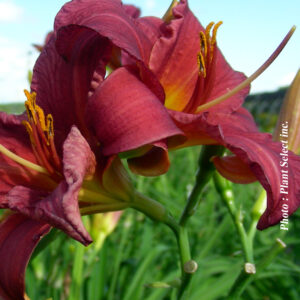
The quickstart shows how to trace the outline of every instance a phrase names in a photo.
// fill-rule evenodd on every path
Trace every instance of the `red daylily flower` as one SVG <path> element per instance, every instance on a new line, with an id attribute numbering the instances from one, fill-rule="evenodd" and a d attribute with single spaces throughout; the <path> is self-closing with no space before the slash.
<path id="1" fill-rule="evenodd" d="M 121 157 L 127 157 L 131 170 L 142 175 L 151 176 L 161 174 L 167 171 L 169 166 L 168 149 L 196 145 L 220 144 L 226 147 L 234 154 L 230 157 L 214 159 L 216 167 L 224 176 L 233 181 L 243 183 L 259 180 L 268 193 L 268 207 L 257 227 L 262 229 L 280 221 L 280 192 L 279 188 L 280 172 L 280 144 L 271 142 L 270 135 L 259 133 L 251 116 L 242 106 L 243 100 L 249 91 L 249 82 L 243 74 L 235 71 L 227 63 L 216 44 L 216 34 L 220 24 L 209 24 L 205 30 L 187 6 L 187 0 L 181 0 L 166 17 L 166 21 L 153 17 L 132 19 L 124 12 L 119 1 L 74 0 L 65 5 L 58 15 L 55 22 L 56 38 L 56 51 L 69 62 L 85 62 L 84 72 L 88 71 L 85 82 L 78 70 L 74 70 L 74 83 L 80 77 L 81 82 L 78 94 L 89 94 L 88 98 L 78 97 L 87 100 L 85 115 L 86 123 L 103 146 L 103 154 L 108 155 L 124 152 Z M 299 157 L 290 152 L 289 174 L 291 179 L 289 186 L 290 204 L 290 214 L 296 210 L 299 205 Z M 103 81 L 104 65 L 110 63 L 109 55 L 105 56 L 103 48 L 112 46 L 119 49 L 120 57 L 117 63 L 114 55 L 114 71 Z M 229 100 L 216 102 L 215 99 L 225 94 L 232 89 Z M 84 105 L 76 101 L 75 106 L 81 109 Z M 105 52 L 112 57 L 112 49 Z M 180 136 L 183 132 L 185 136 L 185 142 Z M 244 81 L 243 88 L 236 88 Z M 93 6 L 93 14 L 88 13 Z M 283 47 L 275 52 L 276 56 Z M 289 39 L 290 33 L 283 43 Z"/>
<path id="2" fill-rule="evenodd" d="M 45 116 L 42 108 L 36 104 L 36 94 L 26 92 L 27 100 L 25 104 L 27 113 L 20 116 L 10 115 L 0 112 L 0 163 L 1 167 L 0 192 L 0 208 L 12 211 L 0 225 L 0 258 L 2 262 L 0 276 L 0 297 L 7 299 L 24 299 L 24 274 L 27 263 L 34 248 L 42 236 L 46 234 L 53 227 L 57 227 L 86 246 L 93 241 L 81 222 L 81 214 L 87 214 L 125 209 L 130 201 L 132 189 L 128 178 L 118 158 L 114 157 L 103 157 L 100 148 L 96 146 L 93 153 L 89 145 L 76 126 L 61 128 L 57 134 L 66 137 L 61 146 L 60 154 L 56 151 L 57 147 L 54 141 L 54 131 L 53 118 L 51 114 Z"/>

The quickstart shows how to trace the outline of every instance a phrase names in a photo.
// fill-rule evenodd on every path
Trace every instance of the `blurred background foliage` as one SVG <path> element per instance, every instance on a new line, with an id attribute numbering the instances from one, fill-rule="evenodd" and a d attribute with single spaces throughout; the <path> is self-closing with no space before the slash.
<path id="1" fill-rule="evenodd" d="M 107 236 L 105 242 L 102 234 L 101 243 L 97 242 L 86 248 L 68 238 L 62 232 L 52 231 L 50 238 L 54 240 L 42 251 L 38 248 L 29 264 L 26 275 L 27 293 L 31 300 L 65 300 L 176 300 L 176 290 L 165 287 L 154 288 L 152 282 L 170 282 L 180 276 L 180 268 L 176 242 L 171 230 L 163 225 L 154 222 L 138 212 L 128 209 L 123 213 L 113 234 Z M 211 182 L 202 196 L 202 201 L 196 214 L 190 221 L 189 227 L 192 256 L 197 262 L 199 267 L 189 287 L 186 300 L 212 300 L 224 297 L 237 277 L 243 265 L 241 246 L 232 221 L 227 211 L 216 192 Z M 254 244 L 256 262 L 266 255 L 278 236 L 288 245 L 265 270 L 256 276 L 252 284 L 248 286 L 241 299 L 268 299 L 277 300 L 285 299 L 296 300 L 300 299 L 300 288 L 299 284 L 300 274 L 300 239 L 299 235 L 300 225 L 298 212 L 289 218 L 289 231 L 285 234 L 276 226 L 257 233 Z M 168 174 L 155 178 L 132 177 L 137 189 L 143 193 L 166 205 L 176 218 L 180 216 L 185 200 L 194 183 L 199 147 L 193 147 L 171 153 L 171 167 Z M 272 132 L 275 125 L 279 111 L 286 89 L 281 89 L 274 93 L 266 93 L 249 96 L 244 105 L 251 110 L 261 130 Z M 233 185 L 237 206 L 242 208 L 246 227 L 250 221 L 250 211 L 261 190 L 258 183 L 247 185 Z M 1 105 L 0 109 L 12 112 L 23 112 L 22 105 L 12 105 Z M 83 217 L 89 230 L 97 231 L 91 217 Z"/>

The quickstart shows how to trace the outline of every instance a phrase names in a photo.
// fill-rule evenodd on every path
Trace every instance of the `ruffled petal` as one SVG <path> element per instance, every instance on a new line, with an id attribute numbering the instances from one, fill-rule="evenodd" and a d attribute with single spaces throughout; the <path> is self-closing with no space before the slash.
<path id="1" fill-rule="evenodd" d="M 169 23 L 165 23 L 161 28 L 161 37 L 155 44 L 152 51 L 149 64 L 150 68 L 157 76 L 164 88 L 166 95 L 166 106 L 171 109 L 180 111 L 184 109 L 191 97 L 195 88 L 198 77 L 199 69 L 197 62 L 197 54 L 200 49 L 199 33 L 203 28 L 188 7 L 186 1 L 181 1 L 173 10 L 174 19 Z"/>
<path id="2" fill-rule="evenodd" d="M 205 30 L 190 10 L 186 1 L 182 0 L 173 10 L 173 19 L 169 22 L 160 27 L 161 32 L 161 36 L 154 46 L 152 51 L 149 65 L 151 70 L 156 74 L 164 88 L 166 95 L 166 107 L 173 110 L 193 113 L 197 107 L 214 99 L 226 93 L 247 78 L 240 72 L 234 71 L 227 62 L 216 45 L 214 46 L 213 59 L 210 65 L 205 78 L 200 78 L 199 73 L 199 66 L 197 62 L 197 56 L 200 51 L 200 40 L 199 33 Z M 223 110 L 223 112 L 231 112 L 237 110 L 241 105 L 245 97 L 249 92 L 249 88 L 245 88 L 230 99 L 209 110 Z"/>
<path id="3" fill-rule="evenodd" d="M 219 119 L 215 113 L 208 117 L 209 114 L 203 114 L 202 126 L 212 138 L 213 137 L 219 144 L 223 145 L 239 158 L 238 159 L 246 165 L 243 169 L 248 167 L 267 192 L 267 207 L 258 224 L 258 229 L 263 229 L 276 224 L 283 218 L 282 205 L 287 202 L 282 198 L 288 198 L 288 215 L 292 214 L 300 205 L 300 189 L 299 185 L 300 177 L 300 157 L 291 152 L 286 151 L 279 142 L 273 142 L 270 134 L 261 133 L 256 130 L 249 130 L 254 124 L 242 125 L 244 120 L 245 113 L 238 123 L 238 114 L 234 114 L 233 120 L 229 114 L 226 119 L 221 117 Z M 288 179 L 288 187 L 284 188 L 284 185 Z M 228 176 L 229 181 L 233 175 Z M 288 163 L 285 161 L 288 156 Z M 241 129 L 238 128 L 241 123 Z M 226 168 L 229 170 L 230 166 Z"/>
<path id="4" fill-rule="evenodd" d="M 210 145 L 218 143 L 214 137 L 215 133 L 220 131 L 219 125 L 228 126 L 234 128 L 241 131 L 250 132 L 257 132 L 257 127 L 253 118 L 249 111 L 242 107 L 233 113 L 227 113 L 222 111 L 214 112 L 207 112 L 199 114 L 192 114 L 180 112 L 169 110 L 169 115 L 171 116 L 178 128 L 182 130 L 187 138 L 185 143 L 174 145 L 178 148 L 186 147 L 196 145 Z"/>
<path id="5" fill-rule="evenodd" d="M 251 183 L 257 181 L 257 179 L 251 170 L 249 166 L 242 162 L 238 157 L 234 156 L 227 156 L 223 157 L 216 157 L 212 158 L 212 160 L 218 172 L 224 177 L 233 182 L 243 184 Z"/>
<path id="6" fill-rule="evenodd" d="M 138 68 L 144 82 L 163 103 L 164 99 L 164 92 L 162 87 L 158 80 L 148 68 L 148 63 L 152 47 L 152 42 L 138 25 L 139 22 L 128 15 L 122 6 L 120 1 L 114 0 L 105 0 L 101 1 L 93 0 L 86 0 L 82 1 L 73 1 L 66 4 L 57 15 L 55 23 L 55 29 L 57 32 L 57 50 L 64 58 L 69 60 L 73 52 L 78 52 L 78 49 L 84 49 L 85 52 L 94 55 L 102 51 L 103 46 L 99 47 L 98 51 L 90 48 L 86 41 L 90 35 L 96 34 L 100 39 L 113 44 L 112 67 L 118 66 L 118 53 L 116 53 L 116 47 L 120 49 L 125 60 L 129 63 Z M 92 6 L 93 14 L 89 13 Z M 89 55 L 86 55 L 86 59 L 89 60 Z M 125 51 L 127 55 L 124 55 Z"/>
<path id="7" fill-rule="evenodd" d="M 39 221 L 45 221 L 53 226 L 61 229 L 68 235 L 86 245 L 92 241 L 82 222 L 78 204 L 78 194 L 85 176 L 90 176 L 94 174 L 95 170 L 95 157 L 89 146 L 76 127 L 72 127 L 71 131 L 63 146 L 64 153 L 63 160 L 65 180 L 62 180 L 56 189 L 51 193 L 40 190 L 34 190 L 21 186 L 14 187 L 7 195 L 10 209 L 17 211 Z"/>
<path id="8" fill-rule="evenodd" d="M 198 130 L 198 134 L 209 137 L 210 141 L 202 140 L 203 144 L 219 144 L 229 149 L 236 157 L 230 158 L 217 159 L 217 167 L 226 178 L 235 182 L 251 182 L 254 180 L 253 176 L 258 180 L 267 192 L 267 207 L 258 224 L 258 229 L 264 229 L 279 222 L 283 218 L 281 209 L 285 202 L 281 199 L 286 196 L 281 193 L 280 187 L 285 179 L 284 175 L 288 174 L 288 198 L 289 214 L 291 214 L 300 206 L 300 189 L 299 185 L 300 177 L 300 157 L 291 152 L 288 153 L 288 163 L 286 166 L 282 153 L 282 145 L 277 142 L 273 142 L 271 135 L 259 132 L 250 114 L 247 110 L 240 108 L 235 112 L 230 114 L 221 112 L 208 112 L 198 115 L 186 114 L 178 112 L 170 112 L 178 127 L 182 129 L 189 138 L 193 139 Z M 241 170 L 241 178 L 237 177 Z M 191 141 L 188 139 L 187 144 Z"/>
<path id="9" fill-rule="evenodd" d="M 148 176 L 158 176 L 164 174 L 168 171 L 170 164 L 169 156 L 168 153 L 168 149 L 166 143 L 162 141 L 154 144 L 150 151 L 145 154 L 141 156 L 128 159 L 128 165 L 131 171 L 139 175 Z"/>
<path id="10" fill-rule="evenodd" d="M 273 142 L 271 135 L 260 133 L 228 132 L 226 130 L 224 134 L 224 144 L 248 166 L 267 192 L 267 207 L 258 224 L 258 229 L 263 229 L 278 223 L 283 218 L 282 211 L 282 205 L 288 203 L 288 215 L 292 214 L 300 205 L 300 189 L 299 185 L 300 177 L 300 157 L 291 152 L 288 153 L 288 164 L 285 165 L 282 154 L 282 147 L 280 143 Z M 286 181 L 288 181 L 288 187 L 284 188 Z M 288 198 L 287 202 L 282 198 Z"/>
<path id="11" fill-rule="evenodd" d="M 150 47 L 148 47 L 149 42 L 147 37 L 136 27 L 134 21 L 122 6 L 121 2 L 117 0 L 104 0 L 100 1 L 96 0 L 83 0 L 79 1 L 72 1 L 65 4 L 57 15 L 55 21 L 55 30 L 66 30 L 62 28 L 72 24 L 94 30 L 103 37 L 107 37 L 114 45 L 122 49 L 140 61 L 146 61 L 146 59 L 149 55 Z M 93 12 L 91 15 L 91 8 Z"/>
<path id="12" fill-rule="evenodd" d="M 10 216 L 0 224 L 0 259 L 1 263 L 0 282 L 0 298 L 4 300 L 20 300 L 24 299 L 25 289 L 25 284 L 24 280 L 25 276 L 25 270 L 31 255 L 35 247 L 42 237 L 48 233 L 51 227 L 48 224 L 30 219 L 20 214 L 15 214 Z"/>
<path id="13" fill-rule="evenodd" d="M 130 150 L 168 138 L 175 137 L 181 135 L 181 131 L 176 127 L 170 118 L 167 111 L 153 93 L 129 70 L 125 68 L 119 68 L 110 75 L 101 85 L 90 100 L 88 106 L 86 118 L 95 134 L 102 146 L 104 155 L 111 155 Z"/>
<path id="14" fill-rule="evenodd" d="M 123 5 L 123 8 L 126 13 L 130 16 L 135 19 L 139 17 L 141 13 L 140 9 L 133 5 Z"/>
<path id="15" fill-rule="evenodd" d="M 105 67 L 106 61 L 110 52 L 110 45 L 94 33 L 90 31 L 85 35 L 85 44 L 78 43 L 77 48 L 73 51 L 69 61 L 65 61 L 56 51 L 54 36 L 44 49 L 37 61 L 34 68 L 31 87 L 37 94 L 37 104 L 44 109 L 46 114 L 52 114 L 54 120 L 55 140 L 59 154 L 62 154 L 62 145 L 68 134 L 72 125 L 76 125 L 85 137 L 90 139 L 89 133 L 85 125 L 84 116 L 85 107 L 88 97 L 89 92 L 92 93 L 102 80 L 105 74 Z M 82 32 L 78 32 L 76 38 L 80 40 Z M 86 53 L 86 48 L 90 51 Z"/>

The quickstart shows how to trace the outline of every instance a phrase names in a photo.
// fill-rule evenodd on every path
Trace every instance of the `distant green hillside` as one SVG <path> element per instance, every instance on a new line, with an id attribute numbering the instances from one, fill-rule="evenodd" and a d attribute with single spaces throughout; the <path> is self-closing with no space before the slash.
<path id="1" fill-rule="evenodd" d="M 9 113 L 14 113 L 18 114 L 23 112 L 25 110 L 24 105 L 24 103 L 13 103 L 11 104 L 0 104 L 0 111 L 3 111 Z"/>
<path id="2" fill-rule="evenodd" d="M 283 100 L 288 88 L 286 87 L 278 90 L 274 92 L 267 92 L 250 95 L 246 98 L 244 105 L 253 115 L 257 123 L 262 131 L 266 131 L 272 133 L 277 121 L 277 119 Z"/>

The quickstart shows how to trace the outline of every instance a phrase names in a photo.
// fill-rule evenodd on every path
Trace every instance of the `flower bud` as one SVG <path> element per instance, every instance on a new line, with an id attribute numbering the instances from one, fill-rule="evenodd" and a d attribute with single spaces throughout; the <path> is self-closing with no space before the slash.
<path id="1" fill-rule="evenodd" d="M 287 123 L 288 129 L 288 148 L 296 154 L 300 154 L 300 70 L 299 69 L 292 83 L 287 92 L 280 112 L 275 131 L 273 136 L 275 141 L 280 141 L 282 136 L 282 125 Z"/>

